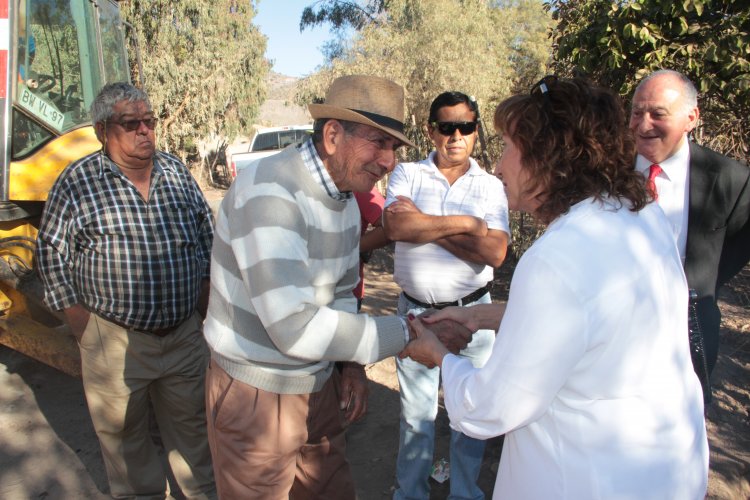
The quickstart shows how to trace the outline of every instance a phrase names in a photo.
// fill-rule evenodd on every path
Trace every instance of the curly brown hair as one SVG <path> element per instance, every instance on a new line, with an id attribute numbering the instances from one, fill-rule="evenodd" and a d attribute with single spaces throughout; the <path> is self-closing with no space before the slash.
<path id="1" fill-rule="evenodd" d="M 534 215 L 546 224 L 568 211 L 571 206 L 589 197 L 600 200 L 611 196 L 621 203 L 627 199 L 630 211 L 640 211 L 652 198 L 646 188 L 644 176 L 634 169 L 635 145 L 633 137 L 627 126 L 627 118 L 620 99 L 611 91 L 595 86 L 581 78 L 563 79 L 547 76 L 537 84 L 529 95 L 516 95 L 501 102 L 495 110 L 494 124 L 499 134 L 508 134 L 520 150 L 522 167 L 528 171 L 530 179 L 526 194 L 538 191 L 537 200 L 541 203 Z"/>

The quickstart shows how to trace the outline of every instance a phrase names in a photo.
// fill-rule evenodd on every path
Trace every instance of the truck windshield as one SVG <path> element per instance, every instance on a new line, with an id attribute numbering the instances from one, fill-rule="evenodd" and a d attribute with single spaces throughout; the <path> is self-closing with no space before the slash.
<path id="1" fill-rule="evenodd" d="M 97 92 L 105 83 L 115 81 L 129 81 L 123 33 L 117 6 L 112 0 L 105 0 L 94 3 L 87 0 L 21 0 L 19 7 L 17 49 L 17 76 L 14 95 L 13 134 L 13 159 L 27 155 L 53 137 L 89 123 L 88 109 Z"/>
<path id="2" fill-rule="evenodd" d="M 251 152 L 275 150 L 284 148 L 291 144 L 298 144 L 310 137 L 311 132 L 301 129 L 294 129 L 290 130 L 262 132 L 258 132 L 253 142 Z"/>

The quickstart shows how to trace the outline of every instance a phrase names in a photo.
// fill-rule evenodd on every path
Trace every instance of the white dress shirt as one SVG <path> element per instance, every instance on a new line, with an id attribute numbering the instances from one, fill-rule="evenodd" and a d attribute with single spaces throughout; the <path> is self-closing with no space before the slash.
<path id="1" fill-rule="evenodd" d="M 662 211 L 652 203 L 636 214 L 611 202 L 604 206 L 590 199 L 573 206 L 568 213 L 558 218 L 521 258 L 512 279 L 509 299 L 491 356 L 483 368 L 476 369 L 467 361 L 448 353 L 442 363 L 444 401 L 453 427 L 480 440 L 506 433 L 493 499 L 586 499 L 704 499 L 708 473 L 708 451 L 701 388 L 692 367 L 687 339 L 687 286 L 678 253 Z"/>
<path id="2" fill-rule="evenodd" d="M 657 204 L 661 207 L 670 223 L 680 253 L 681 259 L 684 265 L 688 227 L 689 189 L 689 165 L 690 161 L 689 144 L 686 136 L 682 145 L 674 155 L 660 163 L 662 171 L 654 180 L 658 196 Z M 636 160 L 636 168 L 648 179 L 651 162 L 639 154 Z"/>

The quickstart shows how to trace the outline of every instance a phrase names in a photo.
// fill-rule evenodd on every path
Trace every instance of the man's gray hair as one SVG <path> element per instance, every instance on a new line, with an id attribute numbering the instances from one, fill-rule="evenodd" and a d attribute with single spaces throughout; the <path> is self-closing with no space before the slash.
<path id="1" fill-rule="evenodd" d="M 331 120 L 335 120 L 332 118 L 319 118 L 314 121 L 313 125 L 313 129 L 312 138 L 314 143 L 318 144 L 322 143 L 322 138 L 323 128 L 326 123 Z M 335 119 L 340 122 L 343 128 L 346 133 L 350 134 L 357 130 L 360 124 L 346 120 Z"/>
<path id="2" fill-rule="evenodd" d="M 684 104 L 688 110 L 698 106 L 697 97 L 698 93 L 695 86 L 689 78 L 683 74 L 677 71 L 669 69 L 661 69 L 650 74 L 639 83 L 638 88 L 640 88 L 643 84 L 656 77 L 667 75 L 671 76 L 679 80 L 682 85 L 682 92 Z"/>
<path id="3" fill-rule="evenodd" d="M 138 102 L 145 102 L 150 110 L 151 106 L 148 96 L 145 91 L 125 82 L 116 82 L 105 85 L 96 97 L 91 105 L 90 110 L 91 119 L 93 124 L 103 122 L 112 117 L 114 107 L 119 101 Z"/>

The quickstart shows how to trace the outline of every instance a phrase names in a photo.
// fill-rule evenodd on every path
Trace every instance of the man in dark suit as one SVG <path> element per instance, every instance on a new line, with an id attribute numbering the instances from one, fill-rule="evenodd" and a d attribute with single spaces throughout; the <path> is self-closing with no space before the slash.
<path id="1" fill-rule="evenodd" d="M 718 289 L 741 270 L 750 259 L 750 169 L 738 162 L 689 141 L 688 135 L 696 125 L 699 117 L 696 88 L 683 74 L 669 70 L 660 70 L 646 77 L 639 85 L 633 98 L 630 126 L 635 135 L 637 151 L 636 168 L 646 176 L 659 204 L 671 222 L 683 262 L 689 288 L 697 293 L 696 311 L 703 336 L 707 369 L 709 376 L 718 358 L 720 312 L 716 302 Z M 708 390 L 708 380 L 701 381 Z"/>

